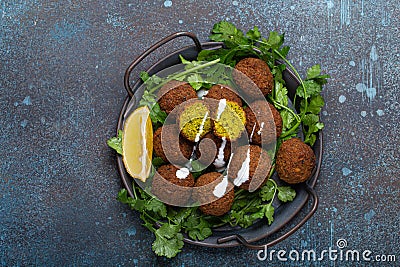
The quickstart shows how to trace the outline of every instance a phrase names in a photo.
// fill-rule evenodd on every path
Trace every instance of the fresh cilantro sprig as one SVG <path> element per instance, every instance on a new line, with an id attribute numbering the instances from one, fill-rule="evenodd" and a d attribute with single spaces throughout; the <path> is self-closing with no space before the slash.
<path id="1" fill-rule="evenodd" d="M 111 138 L 107 140 L 107 145 L 111 148 L 115 150 L 118 154 L 122 155 L 122 134 L 123 134 L 122 130 L 118 130 L 118 133 L 116 137 L 111 137 Z"/>
<path id="2" fill-rule="evenodd" d="M 266 184 L 255 192 L 251 193 L 242 189 L 236 191 L 234 202 L 229 216 L 224 220 L 233 226 L 238 225 L 245 228 L 251 226 L 255 221 L 263 218 L 267 219 L 269 226 L 274 220 L 274 214 L 275 210 L 273 203 L 276 197 L 282 202 L 293 201 L 296 195 L 296 191 L 289 186 L 278 186 L 276 182 L 272 179 L 269 179 Z"/>
<path id="3" fill-rule="evenodd" d="M 325 103 L 323 97 L 321 96 L 322 86 L 327 83 L 327 79 L 331 77 L 325 74 L 321 74 L 321 70 L 320 65 L 315 65 L 307 70 L 307 75 L 304 83 L 297 88 L 296 94 L 300 99 L 300 113 L 303 119 L 302 120 L 303 132 L 305 136 L 304 142 L 311 145 L 315 143 L 316 139 L 316 134 L 319 130 L 323 129 L 324 125 L 320 120 L 318 115 Z"/>

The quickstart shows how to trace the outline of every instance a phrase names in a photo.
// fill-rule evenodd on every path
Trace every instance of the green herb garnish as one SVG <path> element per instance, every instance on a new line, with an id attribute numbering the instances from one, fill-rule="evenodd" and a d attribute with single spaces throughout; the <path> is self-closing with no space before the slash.
<path id="1" fill-rule="evenodd" d="M 107 145 L 111 148 L 115 150 L 118 154 L 122 155 L 122 136 L 123 132 L 122 130 L 118 130 L 118 135 L 115 137 L 111 137 L 111 138 L 107 140 Z"/>

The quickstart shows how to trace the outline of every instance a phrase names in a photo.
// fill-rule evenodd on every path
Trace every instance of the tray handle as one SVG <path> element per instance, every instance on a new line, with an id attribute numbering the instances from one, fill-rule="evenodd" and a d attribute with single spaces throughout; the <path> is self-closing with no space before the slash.
<path id="1" fill-rule="evenodd" d="M 247 241 L 244 237 L 239 234 L 236 234 L 220 238 L 216 241 L 220 244 L 235 240 L 246 247 L 250 249 L 259 250 L 263 250 L 267 247 L 270 247 L 280 242 L 288 237 L 295 232 L 314 214 L 317 209 L 319 200 L 317 195 L 314 189 L 307 184 L 306 185 L 306 190 L 308 193 L 313 199 L 313 205 L 311 209 L 303 219 L 292 228 L 284 234 L 266 244 L 258 245 L 251 244 L 251 243 Z"/>
<path id="2" fill-rule="evenodd" d="M 202 51 L 202 47 L 200 42 L 196 36 L 196 35 L 190 32 L 177 32 L 175 33 L 170 35 L 159 41 L 149 48 L 131 63 L 127 69 L 126 69 L 124 77 L 124 86 L 130 98 L 134 95 L 134 91 L 133 91 L 131 86 L 130 85 L 130 75 L 133 69 L 147 56 L 155 50 L 172 40 L 179 37 L 188 37 L 192 39 L 198 51 Z"/>

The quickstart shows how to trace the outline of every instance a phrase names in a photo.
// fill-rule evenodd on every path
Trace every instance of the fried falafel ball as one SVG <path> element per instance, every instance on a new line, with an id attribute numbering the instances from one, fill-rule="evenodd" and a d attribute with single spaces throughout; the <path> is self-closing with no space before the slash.
<path id="1" fill-rule="evenodd" d="M 260 187 L 267 182 L 271 168 L 272 163 L 270 158 L 267 152 L 260 147 L 256 145 L 246 145 L 237 148 L 234 153 L 229 164 L 228 173 L 228 177 L 233 180 L 234 185 L 246 190 L 252 192 Z"/>
<path id="2" fill-rule="evenodd" d="M 228 101 L 225 99 L 220 99 L 212 108 L 213 111 L 214 131 L 215 135 L 221 138 L 225 138 L 231 141 L 237 140 L 242 134 L 245 130 L 246 120 L 246 115 L 242 107 L 237 104 L 236 102 Z"/>
<path id="3" fill-rule="evenodd" d="M 212 127 L 212 121 L 210 117 L 210 112 L 205 102 L 201 100 L 193 100 L 185 102 L 178 115 L 179 126 L 181 134 L 188 140 L 193 142 L 197 142 L 206 134 L 211 131 Z"/>
<path id="4" fill-rule="evenodd" d="M 178 168 L 171 164 L 167 164 L 159 167 L 153 178 L 151 192 L 158 198 L 163 202 L 171 205 L 178 206 L 185 206 L 191 196 L 192 192 L 192 187 L 194 186 L 195 182 L 194 178 L 187 168 Z"/>
<path id="5" fill-rule="evenodd" d="M 176 107 L 190 99 L 196 99 L 197 95 L 194 89 L 189 83 L 173 80 L 161 87 L 158 93 L 159 100 L 158 101 L 160 108 L 168 114 L 170 114 L 174 109 Z"/>
<path id="6" fill-rule="evenodd" d="M 205 135 L 202 139 L 196 151 L 197 159 L 198 157 L 199 162 L 208 166 L 212 164 L 218 169 L 224 167 L 228 161 L 231 153 L 231 142 L 225 138 L 219 138 L 210 132 Z"/>
<path id="7" fill-rule="evenodd" d="M 314 168 L 316 164 L 316 158 L 314 153 L 311 147 L 306 144 L 298 138 L 292 138 L 283 142 L 280 147 L 277 154 L 276 163 L 276 170 L 280 179 L 290 184 L 295 184 L 303 182 L 307 180 L 311 175 Z"/>
<path id="8" fill-rule="evenodd" d="M 235 69 L 241 72 L 252 80 L 257 87 L 261 90 L 262 95 L 266 96 L 267 94 L 271 93 L 274 85 L 274 79 L 271 71 L 267 63 L 259 58 L 245 58 L 236 63 Z M 250 84 L 248 80 L 241 79 L 235 75 L 234 75 L 236 83 L 237 83 L 244 93 L 253 99 L 258 99 L 261 95 L 257 89 L 253 84 Z"/>
<path id="9" fill-rule="evenodd" d="M 160 127 L 154 132 L 153 139 L 153 146 L 155 155 L 162 158 L 164 162 L 169 162 L 175 164 L 182 164 L 186 162 L 190 159 L 193 151 L 194 144 L 186 139 L 179 135 L 179 130 L 177 125 L 170 124 Z"/>
<path id="10" fill-rule="evenodd" d="M 210 172 L 202 175 L 198 178 L 195 184 L 195 187 L 200 187 L 205 186 L 204 188 L 200 188 L 193 193 L 193 197 L 201 203 L 209 203 L 200 206 L 199 208 L 204 214 L 216 216 L 220 216 L 230 211 L 234 200 L 234 189 L 232 184 L 228 180 L 228 179 L 221 174 L 217 172 Z M 209 202 L 214 199 L 217 199 L 211 202 Z"/>
<path id="11" fill-rule="evenodd" d="M 250 142 L 257 145 L 265 144 L 269 144 L 276 141 L 276 139 L 280 136 L 282 132 L 283 122 L 279 112 L 274 106 L 267 101 L 263 100 L 257 100 L 245 108 L 247 124 L 246 125 L 246 129 L 250 139 Z"/>
<path id="12" fill-rule="evenodd" d="M 242 106 L 242 101 L 238 94 L 231 88 L 225 85 L 223 85 L 217 84 L 219 85 L 214 85 L 210 88 L 205 96 L 205 97 L 210 98 L 217 100 L 225 99 L 228 101 L 234 102 L 236 103 L 240 106 Z"/>

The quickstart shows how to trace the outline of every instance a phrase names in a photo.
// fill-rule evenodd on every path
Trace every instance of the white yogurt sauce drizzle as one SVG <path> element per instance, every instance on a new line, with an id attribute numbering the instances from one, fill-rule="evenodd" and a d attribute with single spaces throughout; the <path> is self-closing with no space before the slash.
<path id="1" fill-rule="evenodd" d="M 204 99 L 204 95 L 205 96 L 207 95 L 209 91 L 205 89 L 201 89 L 197 92 L 197 95 L 200 99 Z"/>
<path id="2" fill-rule="evenodd" d="M 261 122 L 259 131 L 256 133 L 259 135 L 261 135 L 262 130 L 264 126 L 264 122 Z"/>
<path id="3" fill-rule="evenodd" d="M 201 124 L 199 128 L 199 132 L 196 135 L 195 140 L 196 144 L 200 139 L 200 137 L 204 130 L 204 125 L 206 120 L 208 116 L 208 112 L 206 112 L 205 116 L 204 116 Z"/>
<path id="4" fill-rule="evenodd" d="M 176 171 L 176 177 L 180 179 L 184 179 L 187 178 L 190 173 L 189 169 L 185 167 L 181 168 Z"/>
<path id="5" fill-rule="evenodd" d="M 250 140 L 248 141 L 252 142 L 252 140 L 254 133 L 256 125 L 255 123 L 252 130 L 252 131 L 250 135 L 250 139 L 249 137 Z"/>
<path id="6" fill-rule="evenodd" d="M 221 168 L 225 165 L 224 156 L 224 151 L 226 144 L 226 137 L 222 137 L 222 143 L 220 147 L 219 148 L 217 157 L 213 163 L 216 168 Z"/>
<path id="7" fill-rule="evenodd" d="M 228 184 L 228 175 L 229 167 L 231 162 L 232 156 L 233 158 L 233 153 L 232 153 L 228 161 L 228 164 L 226 170 L 226 175 L 224 175 L 223 180 L 217 185 L 213 191 L 213 193 L 216 197 L 220 198 L 221 197 L 225 194 Z"/>
<path id="8" fill-rule="evenodd" d="M 219 120 L 221 115 L 225 109 L 226 107 L 226 99 L 220 99 L 219 102 L 218 107 L 216 120 Z"/>
<path id="9" fill-rule="evenodd" d="M 218 183 L 213 191 L 213 193 L 216 197 L 220 198 L 225 194 L 228 184 L 228 177 L 226 176 L 224 176 L 222 180 L 219 184 Z"/>
<path id="10" fill-rule="evenodd" d="M 246 158 L 242 164 L 241 168 L 240 169 L 237 174 L 237 176 L 234 180 L 234 184 L 237 186 L 239 186 L 249 180 L 249 176 L 250 158 L 250 144 L 248 148 Z"/>

